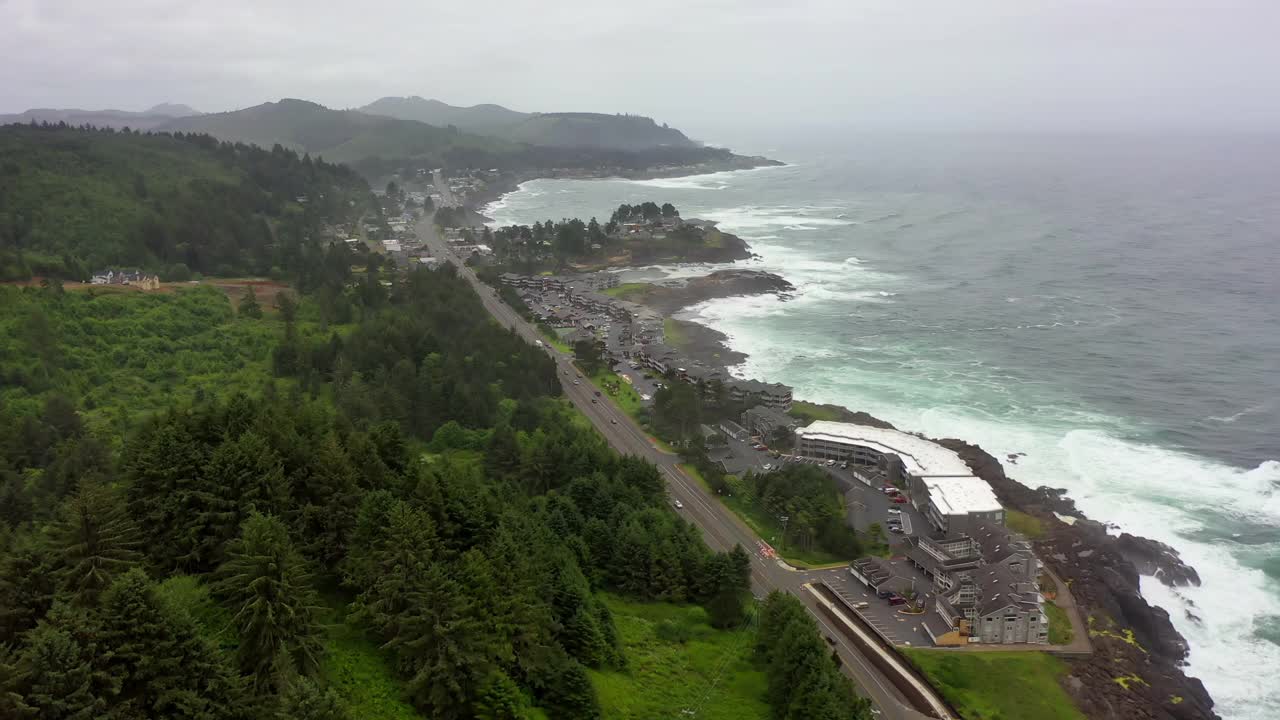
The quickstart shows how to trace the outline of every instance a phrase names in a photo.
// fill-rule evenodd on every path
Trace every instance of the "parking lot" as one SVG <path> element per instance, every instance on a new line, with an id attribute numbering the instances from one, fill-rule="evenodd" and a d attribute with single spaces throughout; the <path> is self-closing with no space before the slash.
<path id="1" fill-rule="evenodd" d="M 904 615 L 899 612 L 902 606 L 891 606 L 851 575 L 847 567 L 825 570 L 806 572 L 808 582 L 822 580 L 834 591 L 852 605 L 861 602 L 868 602 L 868 607 L 857 611 L 870 624 L 882 633 L 894 644 L 922 647 L 932 647 L 933 643 L 923 627 L 923 621 L 926 615 Z M 932 612 L 933 603 L 932 584 L 905 560 L 887 561 L 899 575 L 915 578 L 917 591 L 921 593 L 926 612 Z"/>

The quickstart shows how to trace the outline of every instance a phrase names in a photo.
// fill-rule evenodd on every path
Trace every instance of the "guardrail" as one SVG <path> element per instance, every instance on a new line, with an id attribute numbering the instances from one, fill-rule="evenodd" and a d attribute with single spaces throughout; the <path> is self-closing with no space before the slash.
<path id="1" fill-rule="evenodd" d="M 955 720 L 961 716 L 929 684 L 925 679 L 882 633 L 864 620 L 859 612 L 820 579 L 810 585 L 811 590 L 822 600 L 821 609 L 834 623 L 836 628 L 898 689 L 916 711 L 932 717 L 944 720 Z M 856 623 L 861 632 L 849 627 L 849 623 Z"/>

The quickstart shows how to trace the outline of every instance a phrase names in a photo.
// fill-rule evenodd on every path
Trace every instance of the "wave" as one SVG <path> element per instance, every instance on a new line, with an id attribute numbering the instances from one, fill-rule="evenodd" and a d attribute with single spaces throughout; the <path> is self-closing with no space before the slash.
<path id="1" fill-rule="evenodd" d="M 1228 424 L 1236 422 L 1243 417 L 1269 409 L 1272 403 L 1263 403 L 1258 405 L 1252 406 L 1228 416 L 1209 416 L 1207 420 Z"/>

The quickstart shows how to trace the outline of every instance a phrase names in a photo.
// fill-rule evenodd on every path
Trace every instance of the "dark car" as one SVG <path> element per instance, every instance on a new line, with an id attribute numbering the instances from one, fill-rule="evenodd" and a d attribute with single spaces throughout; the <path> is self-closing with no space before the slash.
<path id="1" fill-rule="evenodd" d="M 906 604 L 906 600 L 900 596 L 895 594 L 888 598 L 889 605 L 893 606 L 902 605 Z"/>
<path id="2" fill-rule="evenodd" d="M 877 596 L 881 599 L 888 599 L 896 595 L 891 591 L 878 591 Z"/>

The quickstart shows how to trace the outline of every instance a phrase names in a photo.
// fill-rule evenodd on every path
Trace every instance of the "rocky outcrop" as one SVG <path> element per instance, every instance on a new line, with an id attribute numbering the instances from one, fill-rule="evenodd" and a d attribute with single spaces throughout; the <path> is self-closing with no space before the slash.
<path id="1" fill-rule="evenodd" d="M 1116 541 L 1121 553 L 1132 563 L 1140 574 L 1155 577 L 1165 584 L 1172 587 L 1193 585 L 1198 586 L 1202 583 L 1196 570 L 1182 561 L 1178 552 L 1166 544 L 1153 540 L 1121 532 Z"/>
<path id="2" fill-rule="evenodd" d="M 772 293 L 783 294 L 792 292 L 796 289 L 786 280 L 778 275 L 762 271 L 733 269 L 717 271 L 705 276 L 681 281 L 669 281 L 660 285 L 651 285 L 628 295 L 626 299 L 643 304 L 668 315 L 676 311 L 711 299 Z"/>

